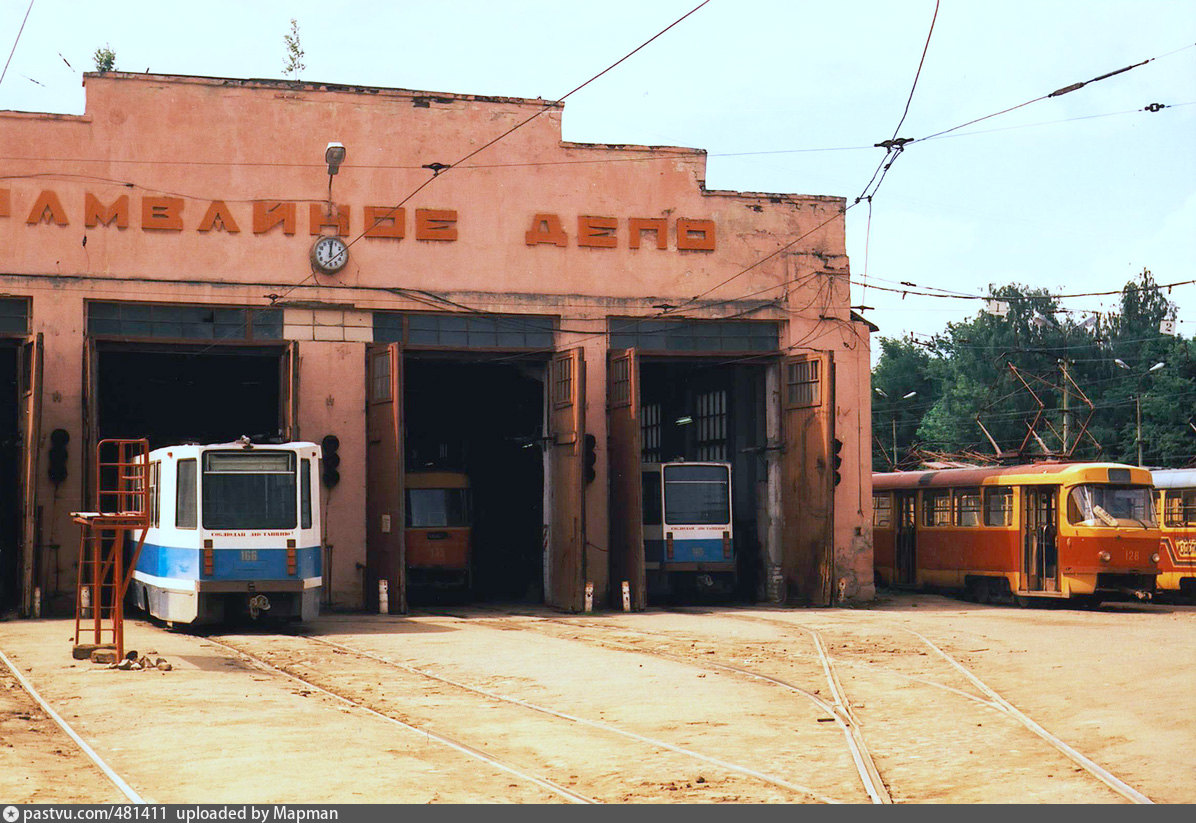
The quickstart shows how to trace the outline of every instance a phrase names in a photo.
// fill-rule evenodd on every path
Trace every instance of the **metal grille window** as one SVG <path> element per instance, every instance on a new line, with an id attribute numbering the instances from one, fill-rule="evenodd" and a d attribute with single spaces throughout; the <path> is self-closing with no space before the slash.
<path id="1" fill-rule="evenodd" d="M 88 333 L 93 336 L 225 341 L 282 340 L 282 310 L 164 304 L 92 302 L 87 305 Z"/>
<path id="2" fill-rule="evenodd" d="M 626 357 L 621 357 L 613 360 L 611 367 L 611 387 L 610 392 L 612 405 L 618 407 L 627 405 L 631 402 L 632 388 L 630 376 L 631 375 L 630 360 Z"/>
<path id="3" fill-rule="evenodd" d="M 821 360 L 810 359 L 786 363 L 785 374 L 785 392 L 786 406 L 790 408 L 819 406 L 822 402 L 821 381 Z"/>
<path id="4" fill-rule="evenodd" d="M 695 417 L 698 460 L 726 461 L 727 407 L 725 390 L 718 390 L 699 394 L 697 398 L 697 412 Z"/>
<path id="5" fill-rule="evenodd" d="M 553 361 L 553 398 L 555 406 L 567 406 L 572 404 L 573 380 L 573 363 L 570 357 L 560 357 Z"/>
<path id="6" fill-rule="evenodd" d="M 0 334 L 7 334 L 26 335 L 28 331 L 28 321 L 29 305 L 27 300 L 22 298 L 0 298 Z"/>
<path id="7" fill-rule="evenodd" d="M 778 328 L 776 323 L 709 320 L 666 321 L 623 318 L 608 318 L 610 347 L 614 349 L 635 348 L 645 351 L 670 352 L 756 352 L 775 351 L 778 346 Z"/>
<path id="8" fill-rule="evenodd" d="M 641 458 L 643 463 L 655 463 L 661 461 L 661 407 L 659 403 L 641 405 L 639 412 L 641 436 Z"/>
<path id="9" fill-rule="evenodd" d="M 457 314 L 449 315 L 373 312 L 374 338 L 375 342 L 404 342 L 408 345 L 465 348 L 550 349 L 554 343 L 555 320 L 550 317 L 527 315 L 489 315 Z"/>
<path id="10" fill-rule="evenodd" d="M 383 351 L 372 356 L 370 360 L 370 399 L 373 403 L 391 400 L 391 359 L 389 351 Z"/>

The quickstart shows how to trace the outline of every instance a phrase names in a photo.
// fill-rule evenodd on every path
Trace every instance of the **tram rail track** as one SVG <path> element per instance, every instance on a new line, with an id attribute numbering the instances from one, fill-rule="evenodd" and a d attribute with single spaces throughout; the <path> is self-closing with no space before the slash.
<path id="1" fill-rule="evenodd" d="M 1065 757 L 1088 775 L 1128 802 L 1143 804 L 1153 803 L 1150 798 L 1050 733 L 1002 697 L 960 662 L 922 635 L 904 627 L 894 627 L 916 639 L 972 685 L 981 694 L 977 695 L 926 678 L 895 674 L 912 683 L 919 683 L 968 700 L 1012 720 L 1038 737 L 1057 753 Z M 773 625 L 797 633 L 805 634 L 813 639 L 817 658 L 830 685 L 832 702 L 822 701 L 837 718 L 842 711 L 844 725 L 855 732 L 854 739 L 862 741 L 859 722 L 850 711 L 850 704 L 837 677 L 836 668 L 817 629 L 794 621 L 751 615 L 740 615 L 729 610 L 719 612 L 720 616 Z M 690 662 L 739 673 L 745 676 L 769 681 L 803 695 L 819 700 L 808 688 L 741 667 L 712 660 L 694 660 Z M 559 618 L 533 613 L 512 613 L 534 621 L 552 623 L 575 629 L 582 628 L 610 631 L 613 627 L 582 618 Z M 862 781 L 874 802 L 886 802 L 874 795 L 868 786 L 887 785 L 870 753 L 867 758 L 856 759 Z M 685 659 L 659 650 L 591 637 L 582 641 L 633 652 Z M 623 633 L 667 639 L 676 642 L 680 639 L 667 632 L 638 629 L 620 625 L 616 630 Z M 694 614 L 683 609 L 673 609 L 677 614 Z M 478 608 L 501 616 L 501 611 Z"/>
<path id="2" fill-rule="evenodd" d="M 481 697 L 561 721 L 576 727 L 587 727 L 608 736 L 622 738 L 647 749 L 667 752 L 783 790 L 795 799 L 831 804 L 844 802 L 816 789 L 744 764 L 717 757 L 653 736 L 639 733 L 612 723 L 584 717 L 490 689 L 481 687 L 370 651 L 310 634 L 296 632 L 286 635 L 292 639 L 305 641 L 345 654 L 352 655 Z M 314 689 L 421 734 L 429 733 L 427 727 L 395 718 L 385 712 L 343 693 L 326 682 L 322 685 L 284 666 L 279 666 L 227 638 L 208 636 L 206 640 Z M 433 737 L 468 754 L 489 760 L 493 757 L 454 737 L 433 733 Z M 578 793 L 549 781 L 550 786 L 541 785 L 577 803 Z M 508 771 L 532 782 L 540 780 L 526 769 L 507 763 Z M 833 715 L 833 706 L 823 703 L 824 710 Z M 586 802 L 602 802 L 590 797 L 585 797 Z"/>
<path id="3" fill-rule="evenodd" d="M 1151 799 L 1047 730 L 1003 697 L 960 661 L 948 653 L 920 632 L 901 625 L 900 630 L 916 638 L 958 672 L 987 698 L 987 706 L 1013 719 L 1123 798 L 1134 804 L 1154 804 Z M 724 611 L 723 616 L 741 620 L 760 622 L 810 632 L 816 631 L 805 624 L 753 615 L 743 615 Z"/>
<path id="4" fill-rule="evenodd" d="M 29 680 L 21 673 L 19 668 L 0 650 L 0 660 L 19 684 L 23 690 L 40 708 L 73 742 L 78 748 L 104 775 L 131 804 L 143 805 L 147 802 L 130 784 L 107 763 L 99 754 L 41 695 Z"/>

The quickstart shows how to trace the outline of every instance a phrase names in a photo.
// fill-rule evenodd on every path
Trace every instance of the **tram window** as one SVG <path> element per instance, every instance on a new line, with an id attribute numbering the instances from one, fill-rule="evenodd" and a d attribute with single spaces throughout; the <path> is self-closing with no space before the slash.
<path id="1" fill-rule="evenodd" d="M 873 499 L 874 511 L 874 527 L 889 527 L 892 521 L 891 504 L 891 497 L 887 494 L 882 495 L 875 495 Z"/>
<path id="2" fill-rule="evenodd" d="M 728 470 L 723 466 L 670 465 L 664 467 L 665 519 L 669 525 L 717 525 L 730 523 L 730 503 Z"/>
<path id="3" fill-rule="evenodd" d="M 154 528 L 159 527 L 160 505 L 160 461 L 153 461 L 150 465 L 150 502 L 151 524 Z"/>
<path id="4" fill-rule="evenodd" d="M 955 525 L 967 527 L 980 526 L 980 491 L 977 487 L 972 489 L 959 489 L 955 491 L 954 499 L 955 519 Z"/>
<path id="5" fill-rule="evenodd" d="M 1165 497 L 1165 505 L 1164 522 L 1167 527 L 1175 528 L 1196 526 L 1196 489 L 1168 491 Z"/>
<path id="6" fill-rule="evenodd" d="M 203 455 L 204 473 L 202 486 L 204 527 L 210 529 L 294 529 L 297 523 L 296 454 L 289 452 L 208 452 Z"/>
<path id="7" fill-rule="evenodd" d="M 1072 488 L 1068 498 L 1067 509 L 1069 522 L 1082 525 L 1101 526 L 1135 525 L 1146 527 L 1157 526 L 1156 513 L 1151 492 L 1149 487 L 1093 484 L 1082 484 Z"/>
<path id="8" fill-rule="evenodd" d="M 175 523 L 176 528 L 185 528 L 192 529 L 197 527 L 197 461 L 193 459 L 178 460 L 177 468 Z"/>
<path id="9" fill-rule="evenodd" d="M 300 480 L 300 527 L 306 529 L 311 528 L 312 524 L 311 489 L 311 459 L 303 459 L 301 463 Z"/>
<path id="10" fill-rule="evenodd" d="M 417 488 L 407 490 L 406 526 L 410 528 L 434 528 L 465 527 L 469 525 L 468 502 L 468 490 L 463 488 Z"/>
<path id="11" fill-rule="evenodd" d="M 1012 524 L 1012 514 L 1013 492 L 1012 488 L 993 488 L 984 490 L 984 506 L 985 526 L 1008 526 Z"/>
<path id="12" fill-rule="evenodd" d="M 657 470 L 653 472 L 642 472 L 642 525 L 662 525 L 661 476 Z"/>
<path id="13" fill-rule="evenodd" d="M 924 516 L 923 523 L 927 526 L 951 526 L 951 490 L 924 491 L 923 501 L 924 509 Z"/>

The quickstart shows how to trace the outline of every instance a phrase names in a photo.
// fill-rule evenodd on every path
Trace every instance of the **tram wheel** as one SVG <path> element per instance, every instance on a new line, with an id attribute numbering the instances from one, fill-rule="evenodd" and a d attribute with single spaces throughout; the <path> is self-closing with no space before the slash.
<path id="1" fill-rule="evenodd" d="M 1021 608 L 1029 608 L 1032 603 L 1032 599 L 1026 596 L 1014 594 L 1012 598 L 1015 605 Z"/>

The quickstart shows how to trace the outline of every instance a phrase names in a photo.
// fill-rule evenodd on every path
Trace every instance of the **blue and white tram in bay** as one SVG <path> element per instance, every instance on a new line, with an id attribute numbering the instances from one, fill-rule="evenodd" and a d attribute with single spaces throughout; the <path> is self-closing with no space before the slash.
<path id="1" fill-rule="evenodd" d="M 735 591 L 737 563 L 733 535 L 731 465 L 724 462 L 677 462 L 642 464 L 642 486 L 643 528 L 646 584 L 650 595 L 705 594 L 729 595 Z"/>
<path id="2" fill-rule="evenodd" d="M 208 445 L 177 445 L 150 451 L 150 523 L 129 584 L 135 606 L 170 624 L 217 623 L 247 615 L 254 618 L 267 611 L 271 617 L 304 621 L 317 617 L 321 590 L 321 516 L 318 487 L 320 447 L 314 443 L 252 444 L 245 438 L 238 442 Z M 139 529 L 130 535 L 134 544 L 141 536 Z"/>

